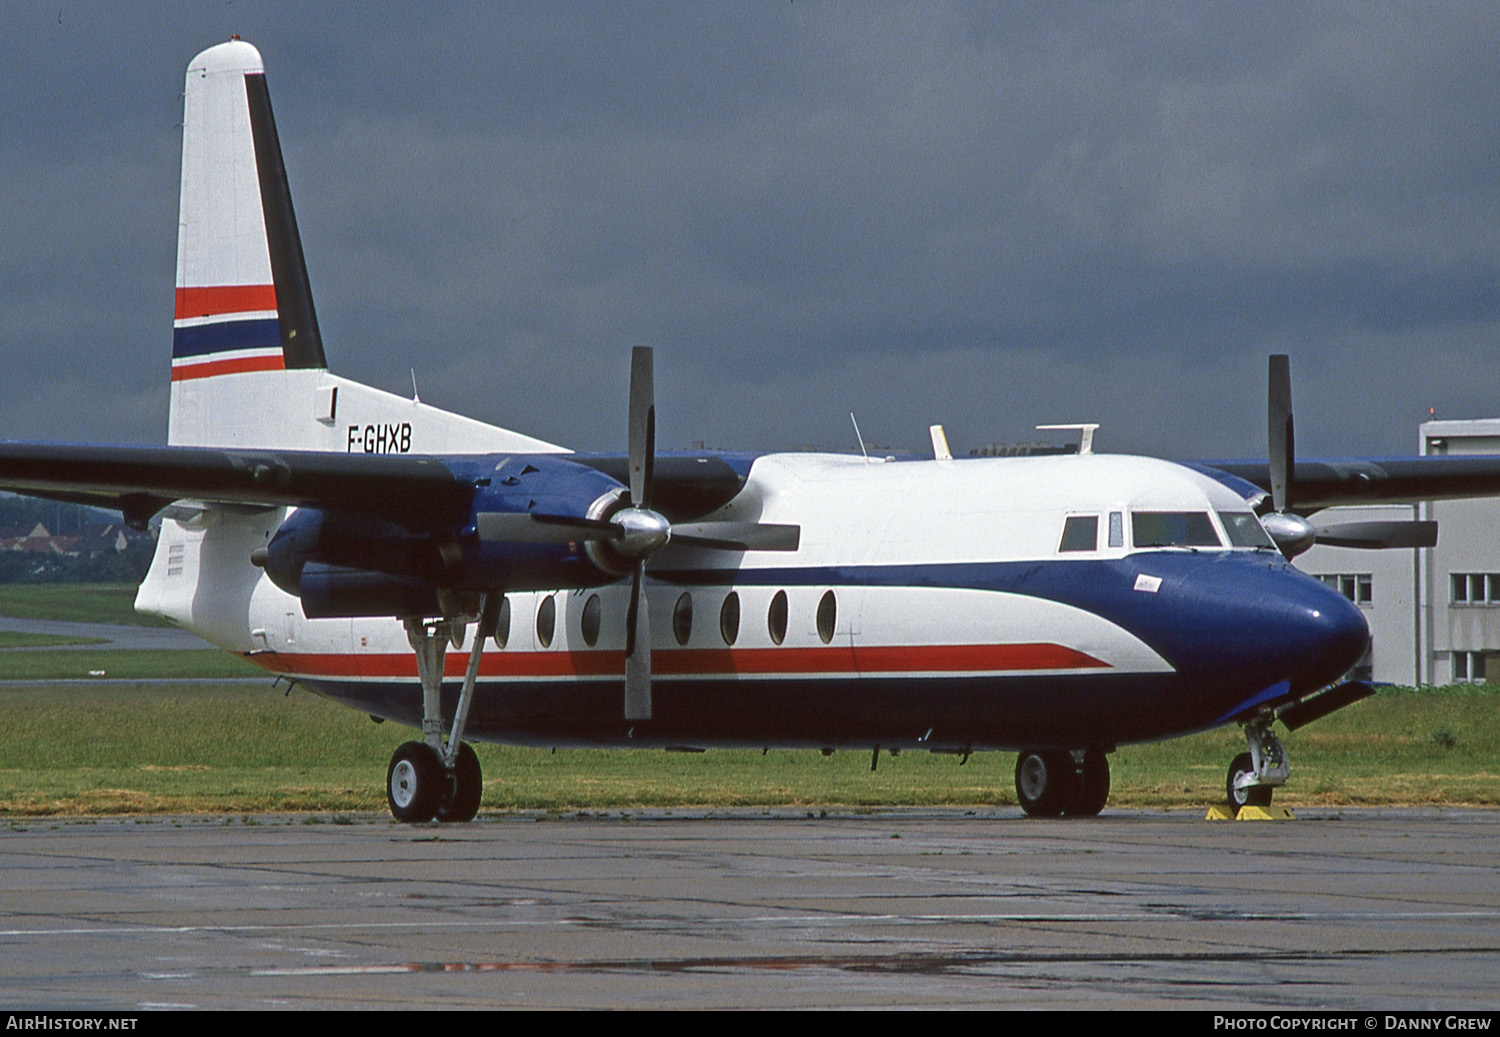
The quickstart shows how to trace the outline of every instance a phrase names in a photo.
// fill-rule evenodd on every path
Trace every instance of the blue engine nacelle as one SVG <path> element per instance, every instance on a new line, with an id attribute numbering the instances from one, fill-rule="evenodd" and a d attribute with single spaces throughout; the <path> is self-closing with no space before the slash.
<path id="1" fill-rule="evenodd" d="M 311 619 L 341 616 L 433 616 L 445 613 L 440 598 L 446 593 L 534 590 L 602 585 L 618 578 L 618 570 L 584 542 L 537 543 L 481 540 L 475 529 L 479 513 L 532 513 L 601 519 L 620 506 L 627 492 L 615 478 L 561 456 L 479 458 L 449 462 L 457 474 L 475 487 L 468 523 L 461 528 L 416 528 L 366 513 L 305 508 L 292 512 L 257 559 L 277 587 L 302 599 L 304 613 Z"/>

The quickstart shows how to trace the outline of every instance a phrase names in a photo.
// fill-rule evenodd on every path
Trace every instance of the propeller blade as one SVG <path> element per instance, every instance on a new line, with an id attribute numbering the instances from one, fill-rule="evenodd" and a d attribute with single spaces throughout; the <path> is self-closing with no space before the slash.
<path id="1" fill-rule="evenodd" d="M 653 471 L 655 430 L 654 404 L 653 352 L 650 347 L 634 347 L 632 354 L 628 424 L 629 478 L 632 507 L 650 509 Z"/>
<path id="2" fill-rule="evenodd" d="M 1437 540 L 1437 523 L 1433 521 L 1391 520 L 1332 524 L 1317 528 L 1316 543 L 1329 546 L 1370 549 L 1435 547 Z"/>
<path id="3" fill-rule="evenodd" d="M 723 521 L 673 524 L 671 528 L 671 540 L 705 548 L 738 551 L 752 550 L 767 551 L 797 551 L 800 541 L 800 526 L 793 524 L 779 524 Z"/>
<path id="4" fill-rule="evenodd" d="M 651 719 L 651 688 L 649 615 L 644 592 L 644 560 L 637 563 L 632 584 L 632 594 L 627 613 L 626 628 L 624 718 L 629 721 Z"/>
<path id="5" fill-rule="evenodd" d="M 584 540 L 618 539 L 622 534 L 620 527 L 610 522 L 573 516 L 544 514 L 527 512 L 481 512 L 476 517 L 476 530 L 480 541 L 526 543 L 560 543 Z"/>
<path id="6" fill-rule="evenodd" d="M 1285 512 L 1290 504 L 1290 490 L 1294 472 L 1295 450 L 1290 378 L 1289 355 L 1277 354 L 1269 357 L 1268 394 L 1268 456 L 1273 506 L 1277 513 Z"/>

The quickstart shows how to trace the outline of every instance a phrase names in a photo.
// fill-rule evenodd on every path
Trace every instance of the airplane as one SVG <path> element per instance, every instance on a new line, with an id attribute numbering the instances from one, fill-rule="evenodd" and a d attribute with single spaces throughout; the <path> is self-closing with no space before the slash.
<path id="1" fill-rule="evenodd" d="M 350 381 L 328 370 L 260 53 L 238 37 L 196 55 L 186 72 L 179 238 L 167 446 L 0 443 L 0 489 L 115 508 L 136 528 L 160 517 L 159 543 L 135 604 L 330 700 L 422 731 L 393 752 L 386 775 L 388 808 L 399 822 L 471 821 L 483 797 L 473 740 L 551 747 L 770 748 L 1016 752 L 1015 793 L 1027 816 L 1096 816 L 1109 800 L 1109 754 L 1122 744 L 1166 739 L 1237 723 L 1249 746 L 1230 763 L 1225 790 L 1231 805 L 1266 804 L 1291 771 L 1273 722 L 1293 729 L 1371 694 L 1371 684 L 1342 679 L 1367 649 L 1369 632 L 1358 607 L 1290 562 L 1313 543 L 1404 548 L 1435 543 L 1435 525 L 1416 521 L 1315 526 L 1306 516 L 1333 505 L 1500 494 L 1500 458 L 1433 457 L 1312 463 L 1295 459 L 1288 358 L 1271 358 L 1268 462 L 1187 463 L 1094 453 L 1090 425 L 1074 455 L 953 459 L 936 425 L 930 461 L 821 453 L 658 452 L 651 349 L 632 352 L 625 454 L 583 454 Z"/>

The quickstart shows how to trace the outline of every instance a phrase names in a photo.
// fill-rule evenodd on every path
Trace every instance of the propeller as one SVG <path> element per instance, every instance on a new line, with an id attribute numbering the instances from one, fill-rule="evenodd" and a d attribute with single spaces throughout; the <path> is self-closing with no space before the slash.
<path id="1" fill-rule="evenodd" d="M 732 521 L 709 521 L 674 524 L 652 507 L 655 460 L 655 428 L 653 350 L 648 347 L 635 347 L 632 354 L 628 424 L 628 494 L 622 507 L 602 519 L 531 512 L 487 512 L 476 515 L 476 531 L 481 540 L 523 543 L 551 543 L 590 540 L 608 542 L 611 554 L 631 566 L 631 592 L 626 620 L 624 711 L 625 720 L 651 719 L 650 629 L 645 586 L 645 566 L 649 557 L 672 541 L 713 550 L 796 551 L 800 542 L 799 525 Z"/>
<path id="2" fill-rule="evenodd" d="M 1295 480 L 1295 439 L 1288 354 L 1270 356 L 1268 378 L 1268 454 L 1272 512 L 1263 516 L 1262 524 L 1285 557 L 1291 559 L 1317 544 L 1364 549 L 1431 547 L 1436 545 L 1437 523 L 1429 521 L 1392 520 L 1340 523 L 1318 526 L 1290 510 L 1293 504 Z"/>

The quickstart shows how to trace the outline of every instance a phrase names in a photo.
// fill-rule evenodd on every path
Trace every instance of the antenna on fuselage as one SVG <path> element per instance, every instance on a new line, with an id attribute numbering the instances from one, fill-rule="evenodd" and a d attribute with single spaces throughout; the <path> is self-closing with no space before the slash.
<path id="1" fill-rule="evenodd" d="M 869 463 L 869 456 L 855 417 L 854 412 L 850 411 L 850 416 L 862 454 L 866 463 Z"/>
<path id="2" fill-rule="evenodd" d="M 944 427 L 940 424 L 929 425 L 929 432 L 932 444 L 935 460 L 952 460 L 952 456 L 947 439 Z"/>
<path id="3" fill-rule="evenodd" d="M 1064 430 L 1079 431 L 1081 435 L 1078 453 L 1080 456 L 1093 454 L 1092 448 L 1094 432 L 1101 426 L 1097 423 L 1078 423 L 1074 424 L 1051 424 L 1034 426 L 1038 430 Z"/>

